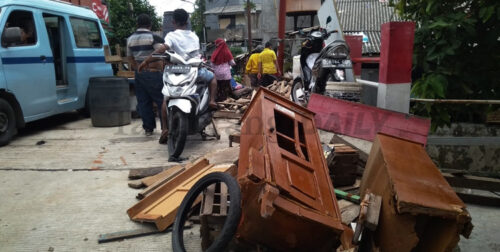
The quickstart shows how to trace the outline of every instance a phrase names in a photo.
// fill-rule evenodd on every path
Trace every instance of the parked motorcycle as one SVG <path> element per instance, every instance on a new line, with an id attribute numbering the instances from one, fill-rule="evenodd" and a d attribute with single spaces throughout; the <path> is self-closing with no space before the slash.
<path id="1" fill-rule="evenodd" d="M 188 134 L 189 135 L 200 133 L 204 140 L 208 135 L 203 131 L 211 122 L 214 127 L 215 137 L 221 139 L 215 128 L 212 118 L 214 111 L 209 108 L 209 83 L 196 83 L 199 69 L 203 66 L 203 61 L 198 58 L 193 58 L 186 60 L 181 56 L 173 52 L 167 52 L 161 55 L 154 55 L 155 58 L 162 58 L 168 62 L 164 69 L 163 78 L 164 85 L 162 92 L 166 98 L 166 102 L 168 114 L 168 127 L 169 131 L 168 138 L 168 143 L 169 161 L 181 161 L 180 156 L 184 148 Z"/>
<path id="2" fill-rule="evenodd" d="M 324 94 L 327 82 L 328 81 L 342 82 L 346 80 L 346 73 L 345 69 L 352 68 L 352 64 L 349 55 L 349 48 L 345 41 L 341 40 L 336 40 L 325 46 L 325 40 L 332 34 L 338 32 L 337 30 L 327 32 L 322 29 L 305 33 L 302 29 L 299 33 L 307 39 L 301 45 L 300 64 L 300 77 L 295 78 L 292 87 L 291 97 L 294 102 L 303 106 L 306 106 L 311 93 L 315 93 Z"/>

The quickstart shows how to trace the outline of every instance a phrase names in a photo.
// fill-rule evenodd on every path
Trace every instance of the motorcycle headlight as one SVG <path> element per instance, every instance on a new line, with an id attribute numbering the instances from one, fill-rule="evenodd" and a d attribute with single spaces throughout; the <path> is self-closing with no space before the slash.
<path id="1" fill-rule="evenodd" d="M 344 46 L 336 46 L 338 47 L 334 47 L 330 49 L 329 48 L 328 54 L 327 52 L 328 57 L 335 58 L 347 58 L 349 54 L 349 53 L 346 47 Z"/>

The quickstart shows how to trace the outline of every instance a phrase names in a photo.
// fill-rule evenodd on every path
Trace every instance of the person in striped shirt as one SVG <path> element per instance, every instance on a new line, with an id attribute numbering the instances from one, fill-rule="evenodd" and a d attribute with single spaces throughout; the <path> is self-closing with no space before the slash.
<path id="1" fill-rule="evenodd" d="M 142 120 L 146 136 L 152 135 L 156 125 L 155 114 L 153 110 L 153 102 L 157 105 L 158 111 L 161 109 L 163 101 L 162 89 L 163 87 L 162 75 L 163 67 L 163 62 L 159 60 L 148 62 L 147 66 L 138 71 L 138 65 L 142 63 L 154 50 L 162 46 L 164 42 L 164 39 L 150 31 L 152 25 L 150 16 L 146 14 L 140 14 L 137 18 L 137 29 L 127 40 L 127 55 L 131 67 L 135 72 L 135 76 L 134 89 L 138 104 L 137 108 Z M 161 123 L 161 113 L 159 113 Z"/>

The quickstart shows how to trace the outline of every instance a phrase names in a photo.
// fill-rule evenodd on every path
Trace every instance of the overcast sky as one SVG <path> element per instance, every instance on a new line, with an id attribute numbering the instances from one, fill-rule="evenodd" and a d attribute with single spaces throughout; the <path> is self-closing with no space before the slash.
<path id="1" fill-rule="evenodd" d="M 166 11 L 172 11 L 178 8 L 182 8 L 186 10 L 187 12 L 192 13 L 194 8 L 193 9 L 193 4 L 185 2 L 186 1 L 176 0 L 148 0 L 151 5 L 155 7 L 156 13 L 158 16 L 163 17 L 163 13 Z M 194 0 L 185 0 L 190 2 L 194 2 Z"/>

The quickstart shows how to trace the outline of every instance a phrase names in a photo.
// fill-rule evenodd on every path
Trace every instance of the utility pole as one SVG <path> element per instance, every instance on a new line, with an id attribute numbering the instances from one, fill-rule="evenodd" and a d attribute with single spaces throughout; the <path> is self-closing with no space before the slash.
<path id="1" fill-rule="evenodd" d="M 280 0 L 279 6 L 279 10 L 278 35 L 279 40 L 278 55 L 278 62 L 279 68 L 282 74 L 283 74 L 284 51 L 285 42 L 284 38 L 285 32 L 286 12 L 286 0 Z"/>
<path id="2" fill-rule="evenodd" d="M 246 3 L 247 22 L 248 36 L 247 34 L 248 40 L 248 52 L 250 53 L 252 50 L 252 37 L 251 30 L 252 32 L 251 25 L 251 11 L 250 0 L 247 0 Z"/>

